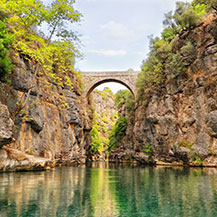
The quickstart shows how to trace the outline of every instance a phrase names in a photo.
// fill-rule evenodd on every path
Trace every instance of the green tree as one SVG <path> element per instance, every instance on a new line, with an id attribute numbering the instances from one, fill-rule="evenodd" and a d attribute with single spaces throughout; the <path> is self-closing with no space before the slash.
<path id="1" fill-rule="evenodd" d="M 56 38 L 60 38 L 61 40 L 70 41 L 75 41 L 78 39 L 76 33 L 71 30 L 67 27 L 70 23 L 79 22 L 80 20 L 81 15 L 78 11 L 74 9 L 73 5 L 75 2 L 75 0 L 56 0 L 51 3 L 47 10 L 48 12 L 44 15 L 45 21 L 48 25 L 49 32 L 48 41 L 50 43 L 53 36 L 55 35 Z"/>
<path id="2" fill-rule="evenodd" d="M 106 110 L 96 110 L 93 105 L 93 117 L 91 134 L 92 142 L 91 147 L 90 149 L 92 153 L 98 154 L 102 152 L 107 150 L 108 145 L 109 141 L 108 136 L 109 138 L 109 131 L 112 127 L 117 119 L 117 113 L 113 114 L 109 113 L 110 115 L 109 117 L 108 114 Z M 98 90 L 94 90 L 95 94 L 100 95 L 101 95 L 102 99 L 102 103 L 104 103 L 109 99 L 114 99 L 114 95 L 110 88 L 106 87 L 103 91 Z"/>
<path id="3" fill-rule="evenodd" d="M 163 22 L 165 28 L 164 29 L 161 34 L 161 37 L 149 37 L 150 41 L 150 51 L 147 59 L 143 61 L 141 66 L 142 72 L 139 74 L 136 85 L 137 87 L 137 96 L 140 101 L 144 100 L 147 96 L 146 97 L 147 90 L 160 90 L 167 78 L 172 78 L 186 72 L 186 67 L 195 57 L 196 53 L 193 45 L 190 41 L 186 41 L 186 43 L 181 49 L 177 50 L 172 50 L 171 46 L 171 42 L 177 35 L 181 34 L 183 30 L 188 30 L 195 27 L 200 23 L 202 15 L 204 15 L 206 11 L 206 7 L 205 3 L 213 6 L 216 5 L 216 0 L 210 0 L 204 1 L 196 0 L 191 4 L 186 2 L 182 2 L 178 1 L 176 4 L 176 8 L 174 12 L 171 11 L 165 14 L 165 18 Z"/>
<path id="4" fill-rule="evenodd" d="M 14 39 L 14 35 L 8 33 L 8 28 L 7 30 L 6 24 L 4 21 L 0 20 L 0 81 L 6 81 L 6 80 L 5 76 L 11 72 L 12 64 L 11 65 L 11 60 L 8 58 L 9 50 L 10 45 L 12 44 Z"/>
<path id="5" fill-rule="evenodd" d="M 203 8 L 203 11 L 205 7 L 206 11 L 208 11 L 212 9 L 216 11 L 217 13 L 217 0 L 194 0 L 192 4 L 192 5 L 196 7 L 200 6 L 200 8 Z"/>
<path id="6" fill-rule="evenodd" d="M 187 29 L 192 28 L 196 26 L 200 23 L 201 19 L 200 15 L 198 15 L 191 5 L 187 3 L 179 2 L 177 2 L 176 9 L 174 16 L 175 21 L 178 26 L 180 26 L 181 29 Z"/>
<path id="7" fill-rule="evenodd" d="M 118 144 L 126 133 L 126 131 L 128 123 L 127 118 L 123 117 L 118 117 L 120 118 L 116 121 L 115 125 L 111 131 L 109 137 L 108 151 L 110 151 L 115 148 L 116 148 Z"/>
<path id="8" fill-rule="evenodd" d="M 32 89 L 36 79 L 37 74 L 45 76 L 40 85 L 45 86 L 44 90 L 48 92 L 53 91 L 48 81 L 51 81 L 59 87 L 64 87 L 66 84 L 69 88 L 73 89 L 72 77 L 77 75 L 74 71 L 74 58 L 80 55 L 76 47 L 77 39 L 76 34 L 69 30 L 68 29 L 68 24 L 80 21 L 81 14 L 73 8 L 75 1 L 73 0 L 56 0 L 46 7 L 40 0 L 0 0 L 1 6 L 3 12 L 10 15 L 7 19 L 9 25 L 12 32 L 14 32 L 16 39 L 13 44 L 13 49 L 22 54 L 25 59 L 33 61 L 37 63 L 34 72 L 34 76 L 26 97 L 25 100 L 23 95 L 13 116 L 14 119 L 23 107 L 24 108 L 27 103 Z M 48 34 L 44 33 L 37 34 L 37 28 L 40 32 L 42 26 L 46 26 L 48 30 Z M 66 105 L 63 98 L 59 97 L 59 99 L 63 105 Z M 44 38 L 40 37 L 43 34 Z"/>
<path id="9" fill-rule="evenodd" d="M 165 14 L 165 18 L 163 22 L 164 26 L 168 29 L 166 32 L 164 32 L 164 35 L 166 35 L 168 39 L 168 31 L 169 30 L 173 36 L 175 34 L 173 33 L 178 33 L 183 30 L 188 30 L 186 29 L 192 28 L 196 26 L 200 23 L 201 19 L 201 17 L 190 3 L 178 1 L 177 3 L 176 1 L 176 8 L 174 13 L 171 11 Z"/>
<path id="10" fill-rule="evenodd" d="M 92 153 L 100 153 L 102 152 L 104 147 L 104 142 L 103 144 L 102 139 L 100 135 L 100 130 L 99 128 L 100 126 L 96 124 L 94 124 L 92 128 L 91 133 L 92 142 L 91 149 L 90 149 Z"/>
<path id="11" fill-rule="evenodd" d="M 128 90 L 119 90 L 115 95 L 115 104 L 119 110 L 124 103 L 126 106 L 127 112 L 132 112 L 134 109 L 134 97 L 132 93 Z"/>
<path id="12" fill-rule="evenodd" d="M 142 71 L 139 75 L 137 81 L 136 85 L 137 87 L 137 96 L 139 100 L 143 100 L 145 96 L 145 89 L 151 88 L 152 87 L 156 89 L 159 89 L 164 80 L 165 76 L 164 71 L 165 67 L 165 63 L 166 63 L 171 53 L 171 48 L 169 43 L 167 40 L 161 39 L 158 37 L 154 38 L 150 36 L 150 50 L 148 58 L 144 61 L 143 62 L 141 67 Z"/>

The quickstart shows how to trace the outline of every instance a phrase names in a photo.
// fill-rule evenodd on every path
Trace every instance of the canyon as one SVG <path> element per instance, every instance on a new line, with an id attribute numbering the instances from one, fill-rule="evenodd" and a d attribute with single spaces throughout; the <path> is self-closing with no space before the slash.
<path id="1" fill-rule="evenodd" d="M 181 33 L 171 42 L 172 50 L 178 50 L 189 41 L 194 45 L 194 54 L 186 53 L 183 60 L 187 70 L 179 75 L 167 76 L 160 89 L 152 88 L 145 89 L 147 98 L 140 100 L 135 96 L 135 108 L 133 113 L 127 115 L 128 119 L 128 126 L 124 137 L 111 152 L 110 160 L 121 162 L 126 161 L 145 164 L 203 166 L 217 166 L 217 20 L 216 15 L 210 14 L 198 27 Z M 71 80 L 73 84 L 73 89 L 66 84 L 61 89 L 50 80 L 43 84 L 43 75 L 38 74 L 34 80 L 34 71 L 37 64 L 11 49 L 10 57 L 14 66 L 11 76 L 11 83 L 0 82 L 0 171 L 15 171 L 49 169 L 55 166 L 84 164 L 90 156 L 91 144 L 91 133 L 93 117 L 93 110 L 89 99 L 82 94 L 82 82 L 72 72 Z M 28 98 L 26 106 L 19 111 L 19 103 L 22 98 Z M 113 113 L 114 107 L 108 105 L 104 108 L 108 114 Z M 95 102 L 95 106 L 102 110 L 101 100 Z M 106 102 L 113 106 L 113 102 Z"/>

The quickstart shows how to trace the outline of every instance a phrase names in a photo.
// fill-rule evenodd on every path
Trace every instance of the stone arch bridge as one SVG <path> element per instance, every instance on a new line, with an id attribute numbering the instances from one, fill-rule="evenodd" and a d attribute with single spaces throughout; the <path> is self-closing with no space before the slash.
<path id="1" fill-rule="evenodd" d="M 134 96 L 136 95 L 136 80 L 139 73 L 138 71 L 103 71 L 99 72 L 81 72 L 84 84 L 84 96 L 88 97 L 93 90 L 98 86 L 101 84 L 109 82 L 116 82 L 121 84 L 125 86 L 131 91 Z"/>

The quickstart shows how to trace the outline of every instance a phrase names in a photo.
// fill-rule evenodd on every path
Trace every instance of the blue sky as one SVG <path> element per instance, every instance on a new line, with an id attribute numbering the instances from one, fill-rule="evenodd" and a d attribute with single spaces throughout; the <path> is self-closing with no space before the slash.
<path id="1" fill-rule="evenodd" d="M 142 60 L 146 58 L 149 48 L 149 43 L 148 36 L 152 34 L 156 36 L 160 35 L 163 27 L 162 23 L 165 13 L 175 9 L 175 4 L 176 0 L 77 0 L 74 7 L 79 10 L 83 15 L 82 22 L 74 28 L 82 35 L 81 40 L 83 45 L 81 51 L 84 55 L 82 60 L 77 61 L 76 67 L 82 71 L 120 70 L 126 70 L 130 68 L 136 70 L 140 70 Z"/>
<path id="2" fill-rule="evenodd" d="M 68 26 L 74 31 L 77 31 L 80 37 L 82 44 L 79 50 L 83 54 L 83 58 L 76 61 L 76 69 L 82 71 L 124 71 L 130 69 L 137 71 L 139 71 L 143 60 L 146 59 L 149 49 L 149 41 L 148 36 L 152 35 L 159 36 L 163 29 L 163 24 L 164 14 L 175 9 L 175 2 L 178 0 L 76 0 L 74 7 L 83 14 L 82 21 L 78 24 Z M 106 86 L 109 86 L 115 93 L 124 86 L 121 85 L 108 83 L 111 85 L 103 84 L 98 89 L 102 89 Z M 43 0 L 43 2 L 47 4 L 51 2 L 51 0 Z M 186 0 L 187 2 L 191 2 L 193 0 Z"/>
<path id="3" fill-rule="evenodd" d="M 155 36 L 159 36 L 163 28 L 162 22 L 164 18 L 164 14 L 175 9 L 175 4 L 176 0 L 77 0 L 74 7 L 79 10 L 83 15 L 82 22 L 78 25 L 72 26 L 81 36 L 82 46 L 81 51 L 83 55 L 83 59 L 77 61 L 76 68 L 82 71 L 108 71 L 127 70 L 130 68 L 139 71 L 143 60 L 146 58 L 149 51 L 149 43 L 148 36 L 152 34 Z M 108 85 L 115 93 L 120 89 L 124 89 L 122 85 L 112 83 L 100 85 L 97 89 L 101 90 Z"/>

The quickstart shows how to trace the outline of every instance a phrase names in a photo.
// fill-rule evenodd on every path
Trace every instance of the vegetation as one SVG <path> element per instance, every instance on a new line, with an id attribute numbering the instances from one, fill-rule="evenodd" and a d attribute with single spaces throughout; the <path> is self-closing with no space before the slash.
<path id="1" fill-rule="evenodd" d="M 10 73 L 11 71 L 12 66 L 10 58 L 8 58 L 9 50 L 10 45 L 12 44 L 14 39 L 14 35 L 9 33 L 8 34 L 8 29 L 6 26 L 6 24 L 3 18 L 2 17 L 2 21 L 0 18 L 0 81 L 6 81 L 6 75 Z"/>
<path id="2" fill-rule="evenodd" d="M 181 140 L 178 144 L 179 147 L 185 147 L 191 150 L 193 145 L 194 145 L 194 143 L 182 140 L 182 142 Z"/>
<path id="3" fill-rule="evenodd" d="M 91 134 L 92 142 L 91 148 L 91 152 L 97 154 L 104 152 L 102 151 L 107 151 L 108 146 L 109 142 L 109 132 L 110 128 L 114 125 L 118 117 L 118 115 L 116 113 L 111 115 L 111 117 L 108 116 L 107 112 L 103 111 L 96 111 L 96 109 L 94 108 L 92 109 L 94 110 Z M 110 88 L 104 88 L 104 90 L 103 91 L 95 90 L 94 91 L 102 96 L 103 103 L 104 102 L 110 98 L 114 99 L 114 95 Z"/>
<path id="4" fill-rule="evenodd" d="M 10 28 L 10 32 L 13 32 L 15 39 L 11 47 L 14 51 L 16 56 L 20 56 L 28 62 L 31 62 L 37 66 L 33 68 L 34 77 L 28 91 L 27 98 L 23 96 L 18 104 L 17 109 L 14 115 L 15 116 L 24 108 L 28 101 L 31 90 L 33 87 L 35 82 L 36 76 L 44 76 L 40 81 L 40 86 L 50 95 L 52 91 L 51 82 L 60 88 L 67 86 L 71 89 L 73 89 L 73 83 L 72 79 L 78 74 L 74 70 L 74 59 L 80 55 L 76 47 L 78 40 L 78 36 L 67 27 L 71 23 L 79 22 L 81 15 L 73 6 L 75 0 L 54 0 L 47 6 L 40 0 L 20 0 L 16 1 L 12 0 L 0 0 L 1 8 L 1 14 L 7 14 L 8 16 L 5 20 Z M 60 103 L 66 106 L 63 98 L 59 97 Z M 79 82 L 79 76 L 77 76 L 77 82 Z M 43 26 L 46 32 L 43 32 Z"/>
<path id="5" fill-rule="evenodd" d="M 109 152 L 116 147 L 126 133 L 126 131 L 128 123 L 128 119 L 125 117 L 119 117 L 118 113 L 113 114 L 109 117 L 107 112 L 101 111 L 97 111 L 94 109 L 93 127 L 92 128 L 91 133 L 92 141 L 91 152 L 94 153 L 100 153 L 103 151 L 107 151 Z M 95 92 L 96 92 L 102 96 L 103 101 L 106 101 L 109 97 L 113 98 L 117 107 L 117 108 L 121 108 L 125 103 L 127 111 L 128 112 L 132 112 L 134 108 L 134 100 L 133 96 L 131 92 L 127 90 L 121 90 L 116 93 L 114 97 L 114 95 L 109 88 L 105 88 L 103 91 L 95 90 Z"/>
<path id="6" fill-rule="evenodd" d="M 195 155 L 192 160 L 199 163 L 202 163 L 202 159 L 199 157 Z"/>
<path id="7" fill-rule="evenodd" d="M 203 10 L 201 11 L 206 11 L 206 12 L 212 9 L 216 11 L 217 13 L 217 0 L 194 0 L 192 4 L 193 4 L 194 7 L 200 11 Z"/>
<path id="8" fill-rule="evenodd" d="M 121 140 L 126 133 L 127 125 L 128 121 L 127 123 L 127 118 L 125 117 L 119 117 L 119 118 L 116 122 L 113 128 L 110 132 L 109 138 L 108 151 L 110 151 L 115 148 L 117 147 L 117 145 Z"/>
<path id="9" fill-rule="evenodd" d="M 95 111 L 94 113 L 93 124 L 92 128 L 91 133 L 92 142 L 91 149 L 90 149 L 92 153 L 100 153 L 102 152 L 104 148 L 104 144 L 102 140 L 102 138 L 100 134 L 100 130 L 101 128 L 99 124 L 98 126 L 97 119 L 97 115 Z"/>
<path id="10" fill-rule="evenodd" d="M 129 119 L 124 116 L 121 116 L 120 118 L 119 116 L 115 124 L 112 129 L 109 133 L 109 139 L 108 150 L 110 153 L 110 151 L 118 146 L 118 143 L 120 143 L 122 139 L 126 134 L 128 123 Z M 135 104 L 134 97 L 130 91 L 128 90 L 121 90 L 117 92 L 115 96 L 115 104 L 119 110 L 121 108 L 124 106 L 126 106 L 126 116 L 128 116 L 129 117 L 134 111 Z"/>
<path id="11" fill-rule="evenodd" d="M 115 95 L 115 104 L 119 110 L 123 105 L 124 103 L 126 106 L 127 112 L 131 113 L 134 109 L 134 97 L 130 91 L 128 90 L 119 90 Z"/>
<path id="12" fill-rule="evenodd" d="M 191 41 L 187 41 L 182 47 L 178 49 L 174 49 L 171 44 L 172 40 L 179 34 L 190 29 L 194 28 L 201 23 L 202 17 L 207 11 L 211 9 L 215 9 L 217 4 L 216 0 L 195 0 L 191 3 L 177 1 L 176 6 L 174 13 L 171 11 L 165 15 L 165 19 L 163 22 L 165 28 L 162 32 L 160 37 L 153 38 L 153 36 L 150 36 L 150 50 L 148 58 L 144 60 L 141 67 L 142 71 L 139 75 L 137 81 L 137 92 L 138 100 L 144 100 L 148 95 L 148 90 L 161 90 L 165 83 L 166 79 L 168 80 L 185 73 L 188 65 L 189 65 L 191 60 L 195 57 L 195 49 L 193 44 Z"/>
<path id="13" fill-rule="evenodd" d="M 153 149 L 151 145 L 150 144 L 146 144 L 145 146 L 144 144 L 143 151 L 144 153 L 148 155 L 152 155 L 153 153 Z"/>
<path id="14" fill-rule="evenodd" d="M 114 95 L 110 88 L 106 87 L 102 90 L 104 91 L 94 90 L 95 92 L 100 94 L 102 96 L 103 100 L 105 100 L 107 96 L 111 96 L 109 97 L 114 98 Z"/>

